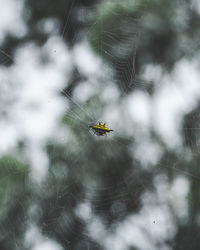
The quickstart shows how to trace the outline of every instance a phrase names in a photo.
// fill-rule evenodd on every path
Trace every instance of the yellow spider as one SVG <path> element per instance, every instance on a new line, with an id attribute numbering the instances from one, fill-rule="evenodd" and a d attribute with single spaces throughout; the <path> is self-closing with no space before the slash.
<path id="1" fill-rule="evenodd" d="M 108 128 L 105 123 L 103 123 L 99 122 L 99 124 L 91 125 L 88 126 L 93 130 L 95 134 L 99 136 L 103 136 L 112 131 L 115 131 L 113 130 Z"/>

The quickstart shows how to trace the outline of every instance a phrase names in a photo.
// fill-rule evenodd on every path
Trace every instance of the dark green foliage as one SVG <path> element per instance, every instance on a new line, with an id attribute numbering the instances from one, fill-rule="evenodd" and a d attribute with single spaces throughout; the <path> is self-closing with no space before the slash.
<path id="1" fill-rule="evenodd" d="M 200 106 L 198 105 L 197 107 L 185 116 L 183 124 L 183 131 L 184 141 L 185 145 L 195 150 L 198 146 L 200 137 L 199 129 L 200 115 Z"/>
<path id="2" fill-rule="evenodd" d="M 16 249 L 20 249 L 23 245 L 23 236 L 26 231 L 28 222 L 27 218 L 28 198 L 28 185 L 27 187 L 29 170 L 28 166 L 20 162 L 14 158 L 10 156 L 5 156 L 0 159 L 0 236 L 1 234 L 0 243 L 0 249 L 5 250 Z"/>
<path id="3" fill-rule="evenodd" d="M 19 190 L 23 189 L 26 184 L 25 182 L 29 172 L 28 166 L 18 161 L 12 157 L 8 156 L 3 156 L 5 157 L 0 158 L 0 201 L 1 207 L 3 204 L 3 209 L 5 205 L 8 206 L 13 203 L 13 198 L 12 196 L 18 195 Z"/>

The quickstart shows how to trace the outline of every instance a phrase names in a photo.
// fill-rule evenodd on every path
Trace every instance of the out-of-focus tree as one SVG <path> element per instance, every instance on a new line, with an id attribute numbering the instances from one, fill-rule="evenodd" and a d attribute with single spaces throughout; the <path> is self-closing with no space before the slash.
<path id="1" fill-rule="evenodd" d="M 198 42 L 199 33 L 198 29 L 199 15 L 191 1 L 183 0 L 170 1 L 156 0 L 119 1 L 102 1 L 102 3 L 96 12 L 95 25 L 93 25 L 91 35 L 91 40 L 94 50 L 110 63 L 115 70 L 120 85 L 124 86 L 124 90 L 129 86 L 143 88 L 143 84 L 137 84 L 138 77 L 147 64 L 156 64 L 160 65 L 166 70 L 171 70 L 176 62 L 181 58 L 194 56 L 199 46 Z"/>
<path id="2" fill-rule="evenodd" d="M 200 246 L 198 237 L 199 225 L 199 193 L 198 146 L 194 147 L 198 142 L 198 130 L 191 129 L 198 126 L 198 120 L 199 108 L 185 117 L 182 137 L 186 140 L 182 151 L 187 153 L 188 147 L 196 154 L 188 162 L 176 152 L 171 152 L 162 141 L 155 131 L 150 131 L 150 140 L 159 144 L 163 152 L 163 156 L 154 168 L 146 168 L 136 159 L 133 148 L 138 143 L 134 139 L 134 135 L 130 134 L 128 138 L 124 135 L 118 135 L 111 139 L 107 138 L 98 140 L 89 134 L 84 123 L 86 119 L 79 107 L 73 106 L 69 113 L 65 114 L 60 126 L 70 135 L 66 143 L 62 143 L 52 139 L 46 146 L 46 150 L 49 160 L 49 171 L 46 179 L 39 188 L 30 189 L 30 183 L 26 184 L 28 170 L 25 166 L 10 158 L 2 158 L 0 162 L 0 184 L 1 192 L 0 197 L 3 211 L 1 229 L 3 236 L 0 241 L 1 250 L 23 249 L 22 243 L 26 227 L 26 215 L 28 210 L 27 193 L 32 199 L 32 203 L 37 202 L 38 210 L 36 223 L 42 233 L 60 243 L 64 249 L 91 249 L 98 250 L 103 249 L 103 242 L 96 242 L 88 232 L 88 226 L 95 217 L 102 221 L 109 232 L 130 215 L 139 213 L 142 207 L 142 197 L 145 192 L 155 192 L 154 178 L 159 174 L 166 176 L 169 184 L 181 174 L 185 172 L 193 172 L 194 176 L 188 176 L 190 187 L 188 201 L 189 210 L 186 221 L 182 221 L 171 208 L 171 213 L 177 220 L 177 232 L 171 242 L 163 242 L 173 249 L 186 249 L 197 250 Z M 57 23 L 57 31 L 70 48 L 77 44 L 87 28 L 91 28 L 90 37 L 91 45 L 100 57 L 105 60 L 113 71 L 120 90 L 128 95 L 138 88 L 142 91 L 149 92 L 153 97 L 154 91 L 153 84 L 144 84 L 140 76 L 147 64 L 156 64 L 161 66 L 163 70 L 170 72 L 177 61 L 184 57 L 192 57 L 198 48 L 199 26 L 199 15 L 189 1 L 140 0 L 136 1 L 129 0 L 123 1 L 103 1 L 94 7 L 94 1 L 42 1 L 26 0 L 24 18 L 28 28 L 28 33 L 22 38 L 7 37 L 3 45 L 4 51 L 11 55 L 18 47 L 29 42 L 34 42 L 40 45 L 44 44 L 51 34 L 45 33 L 44 27 L 45 22 L 52 21 Z M 64 91 L 70 99 L 78 85 L 87 78 L 74 66 L 73 74 Z M 84 109 L 91 110 L 94 103 L 102 107 L 95 111 L 100 114 L 108 107 L 100 96 L 92 96 L 84 105 Z M 90 215 L 80 215 L 82 205 L 91 210 Z M 69 118 L 71 110 L 77 115 L 78 119 L 73 120 Z M 14 187 L 14 193 L 5 195 L 6 190 L 12 190 Z M 174 163 L 181 172 L 174 171 Z M 126 116 L 123 122 L 129 121 Z M 159 166 L 169 166 L 164 169 Z M 17 240 L 18 247 L 13 240 Z"/>
<path id="3" fill-rule="evenodd" d="M 28 166 L 22 163 L 16 159 L 10 156 L 5 156 L 0 159 L 0 233 L 1 237 L 0 242 L 0 248 L 3 250 L 15 249 L 19 249 L 23 248 L 24 233 L 26 232 L 27 226 L 27 211 L 28 207 L 29 195 L 29 188 L 27 184 L 28 182 L 28 178 L 29 170 Z"/>

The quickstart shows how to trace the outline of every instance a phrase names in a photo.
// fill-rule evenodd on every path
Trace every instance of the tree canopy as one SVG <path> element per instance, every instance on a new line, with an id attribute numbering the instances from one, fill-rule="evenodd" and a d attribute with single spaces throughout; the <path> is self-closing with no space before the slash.
<path id="1" fill-rule="evenodd" d="M 40 243 L 47 240 L 55 242 L 62 249 L 84 250 L 119 249 L 151 249 L 196 250 L 200 249 L 199 224 L 200 198 L 199 137 L 199 95 L 195 89 L 199 52 L 199 11 L 196 1 L 164 0 L 85 1 L 77 0 L 61 1 L 45 0 L 41 1 L 25 0 L 21 17 L 26 27 L 26 33 L 17 36 L 9 32 L 1 44 L 0 55 L 2 83 L 0 90 L 0 113 L 2 124 L 16 124 L 12 108 L 18 105 L 20 98 L 26 98 L 20 95 L 20 84 L 14 76 L 23 75 L 28 89 L 31 80 L 29 73 L 33 72 L 33 79 L 37 72 L 32 68 L 36 66 L 42 71 L 41 76 L 48 74 L 53 81 L 58 79 L 64 83 L 60 88 L 52 87 L 51 98 L 58 98 L 63 110 L 55 119 L 55 129 L 40 142 L 40 134 L 45 132 L 43 125 L 38 124 L 38 136 L 32 136 L 31 124 L 25 132 L 20 125 L 28 120 L 21 120 L 16 130 L 15 146 L 9 146 L 6 155 L 2 149 L 0 161 L 0 250 L 21 249 L 37 249 Z M 31 47 L 39 59 L 23 72 L 17 67 L 16 56 L 19 51 L 24 51 L 27 46 Z M 88 124 L 106 119 L 114 130 L 113 135 L 100 138 L 89 132 Z M 23 109 L 32 112 L 33 117 L 38 114 L 39 104 L 32 101 L 28 107 L 19 106 L 19 115 Z M 37 181 L 37 176 L 43 167 L 47 165 L 44 177 Z M 70 59 L 63 59 L 63 54 L 58 51 L 63 46 Z M 54 69 L 56 57 L 61 65 L 56 68 L 58 74 L 50 74 Z M 3 79 L 3 72 L 10 77 L 12 81 Z M 157 114 L 164 105 L 166 113 Z M 159 124 L 169 124 L 169 131 Z M 47 84 L 41 81 L 37 86 L 43 91 L 42 84 Z M 27 91 L 27 99 L 32 98 L 31 94 Z M 25 51 L 21 58 L 27 60 Z M 173 114 L 171 124 L 168 119 Z M 48 108 L 51 112 L 50 99 Z M 53 52 L 49 43 L 53 44 Z"/>

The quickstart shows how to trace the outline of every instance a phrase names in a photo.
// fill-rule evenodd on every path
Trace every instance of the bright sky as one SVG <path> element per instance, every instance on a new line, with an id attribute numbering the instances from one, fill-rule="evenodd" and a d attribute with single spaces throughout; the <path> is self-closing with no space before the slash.
<path id="1" fill-rule="evenodd" d="M 1 33 L 0 34 L 0 44 L 4 41 L 6 33 L 7 34 L 11 34 L 16 36 L 19 37 L 23 36 L 26 32 L 26 27 L 21 17 L 22 12 L 23 8 L 23 0 L 0 0 L 0 7 L 1 5 L 0 12 L 1 21 L 0 24 L 0 29 Z"/>

